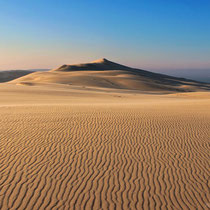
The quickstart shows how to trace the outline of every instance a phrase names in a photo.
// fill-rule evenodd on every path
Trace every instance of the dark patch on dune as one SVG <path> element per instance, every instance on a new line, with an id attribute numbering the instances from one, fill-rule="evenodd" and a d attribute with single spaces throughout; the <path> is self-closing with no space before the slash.
<path id="1" fill-rule="evenodd" d="M 0 71 L 0 83 L 7 82 L 29 74 L 34 72 L 35 71 L 19 70 L 11 70 L 7 71 Z"/>

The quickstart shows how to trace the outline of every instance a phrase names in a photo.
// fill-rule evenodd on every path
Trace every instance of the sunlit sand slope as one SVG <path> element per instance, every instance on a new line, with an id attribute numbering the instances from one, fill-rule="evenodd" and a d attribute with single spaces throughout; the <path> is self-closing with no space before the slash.
<path id="1" fill-rule="evenodd" d="M 36 72 L 32 74 L 16 79 L 11 83 L 26 85 L 35 85 L 41 83 L 52 83 L 73 85 L 77 85 L 85 87 L 111 88 L 122 89 L 135 90 L 146 91 L 161 92 L 165 91 L 170 92 L 180 92 L 201 91 L 205 91 L 210 90 L 210 84 L 207 84 L 185 79 L 173 77 L 161 74 L 154 73 L 140 69 L 136 69 L 125 66 L 104 59 L 89 63 L 74 65 L 64 65 L 56 69 L 46 72 Z"/>
<path id="2" fill-rule="evenodd" d="M 107 103 L 96 103 L 90 98 L 91 103 L 74 103 L 55 105 L 17 105 L 0 106 L 0 210 L 15 209 L 143 209 L 209 209 L 209 142 L 210 114 L 209 109 L 210 103 L 209 99 L 175 99 L 171 97 L 149 100 L 137 100 L 118 103 L 116 99 Z"/>

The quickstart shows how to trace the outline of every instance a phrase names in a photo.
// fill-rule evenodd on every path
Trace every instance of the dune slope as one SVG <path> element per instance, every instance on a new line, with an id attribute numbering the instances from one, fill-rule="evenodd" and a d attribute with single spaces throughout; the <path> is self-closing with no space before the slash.
<path id="1" fill-rule="evenodd" d="M 109 61 L 106 59 L 102 59 L 89 63 L 85 64 L 73 65 L 64 65 L 56 69 L 46 72 L 37 72 L 20 78 L 12 81 L 12 83 L 21 84 L 53 83 L 73 85 L 89 87 L 108 88 L 124 89 L 144 91 L 167 92 L 175 92 L 179 91 L 183 92 L 190 91 L 203 91 L 210 90 L 210 85 L 186 79 L 173 77 L 161 74 L 153 73 L 148 71 L 137 69 L 132 68 L 125 66 Z"/>

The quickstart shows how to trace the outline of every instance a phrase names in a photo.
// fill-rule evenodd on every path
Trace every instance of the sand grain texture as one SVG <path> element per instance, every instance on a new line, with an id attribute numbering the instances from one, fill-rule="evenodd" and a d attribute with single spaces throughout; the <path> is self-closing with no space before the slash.
<path id="1" fill-rule="evenodd" d="M 9 84 L 5 85 L 1 84 L 0 89 L 1 100 L 0 107 L 0 210 L 15 209 L 134 209 L 209 209 L 209 158 L 210 98 L 207 93 L 197 94 L 195 98 L 193 94 L 173 95 L 148 95 L 131 93 L 91 90 L 83 90 L 77 87 L 68 89 L 63 86 L 54 87 L 42 86 L 17 86 Z"/>

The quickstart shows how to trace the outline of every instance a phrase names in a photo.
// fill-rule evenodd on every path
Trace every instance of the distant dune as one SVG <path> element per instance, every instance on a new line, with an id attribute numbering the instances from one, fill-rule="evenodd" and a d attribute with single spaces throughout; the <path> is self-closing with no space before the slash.
<path id="1" fill-rule="evenodd" d="M 7 82 L 18 78 L 29 74 L 34 72 L 35 71 L 23 70 L 11 70 L 7 71 L 0 71 L 0 83 L 5 82 Z"/>
<path id="2" fill-rule="evenodd" d="M 144 91 L 159 92 L 180 92 L 201 91 L 210 90 L 210 84 L 207 84 L 190 80 L 170 76 L 151 72 L 139 69 L 132 68 L 112 62 L 106 59 L 99 59 L 101 60 L 94 61 L 90 63 L 73 65 L 64 65 L 56 69 L 51 70 L 46 72 L 36 72 L 14 80 L 11 83 L 22 84 L 54 83 L 73 85 L 87 87 L 102 88 L 106 88 L 123 89 Z"/>
<path id="3" fill-rule="evenodd" d="M 0 73 L 0 83 L 6 82 L 19 78 L 34 72 L 39 71 L 46 71 L 50 69 L 29 69 L 27 70 L 1 70 Z"/>

